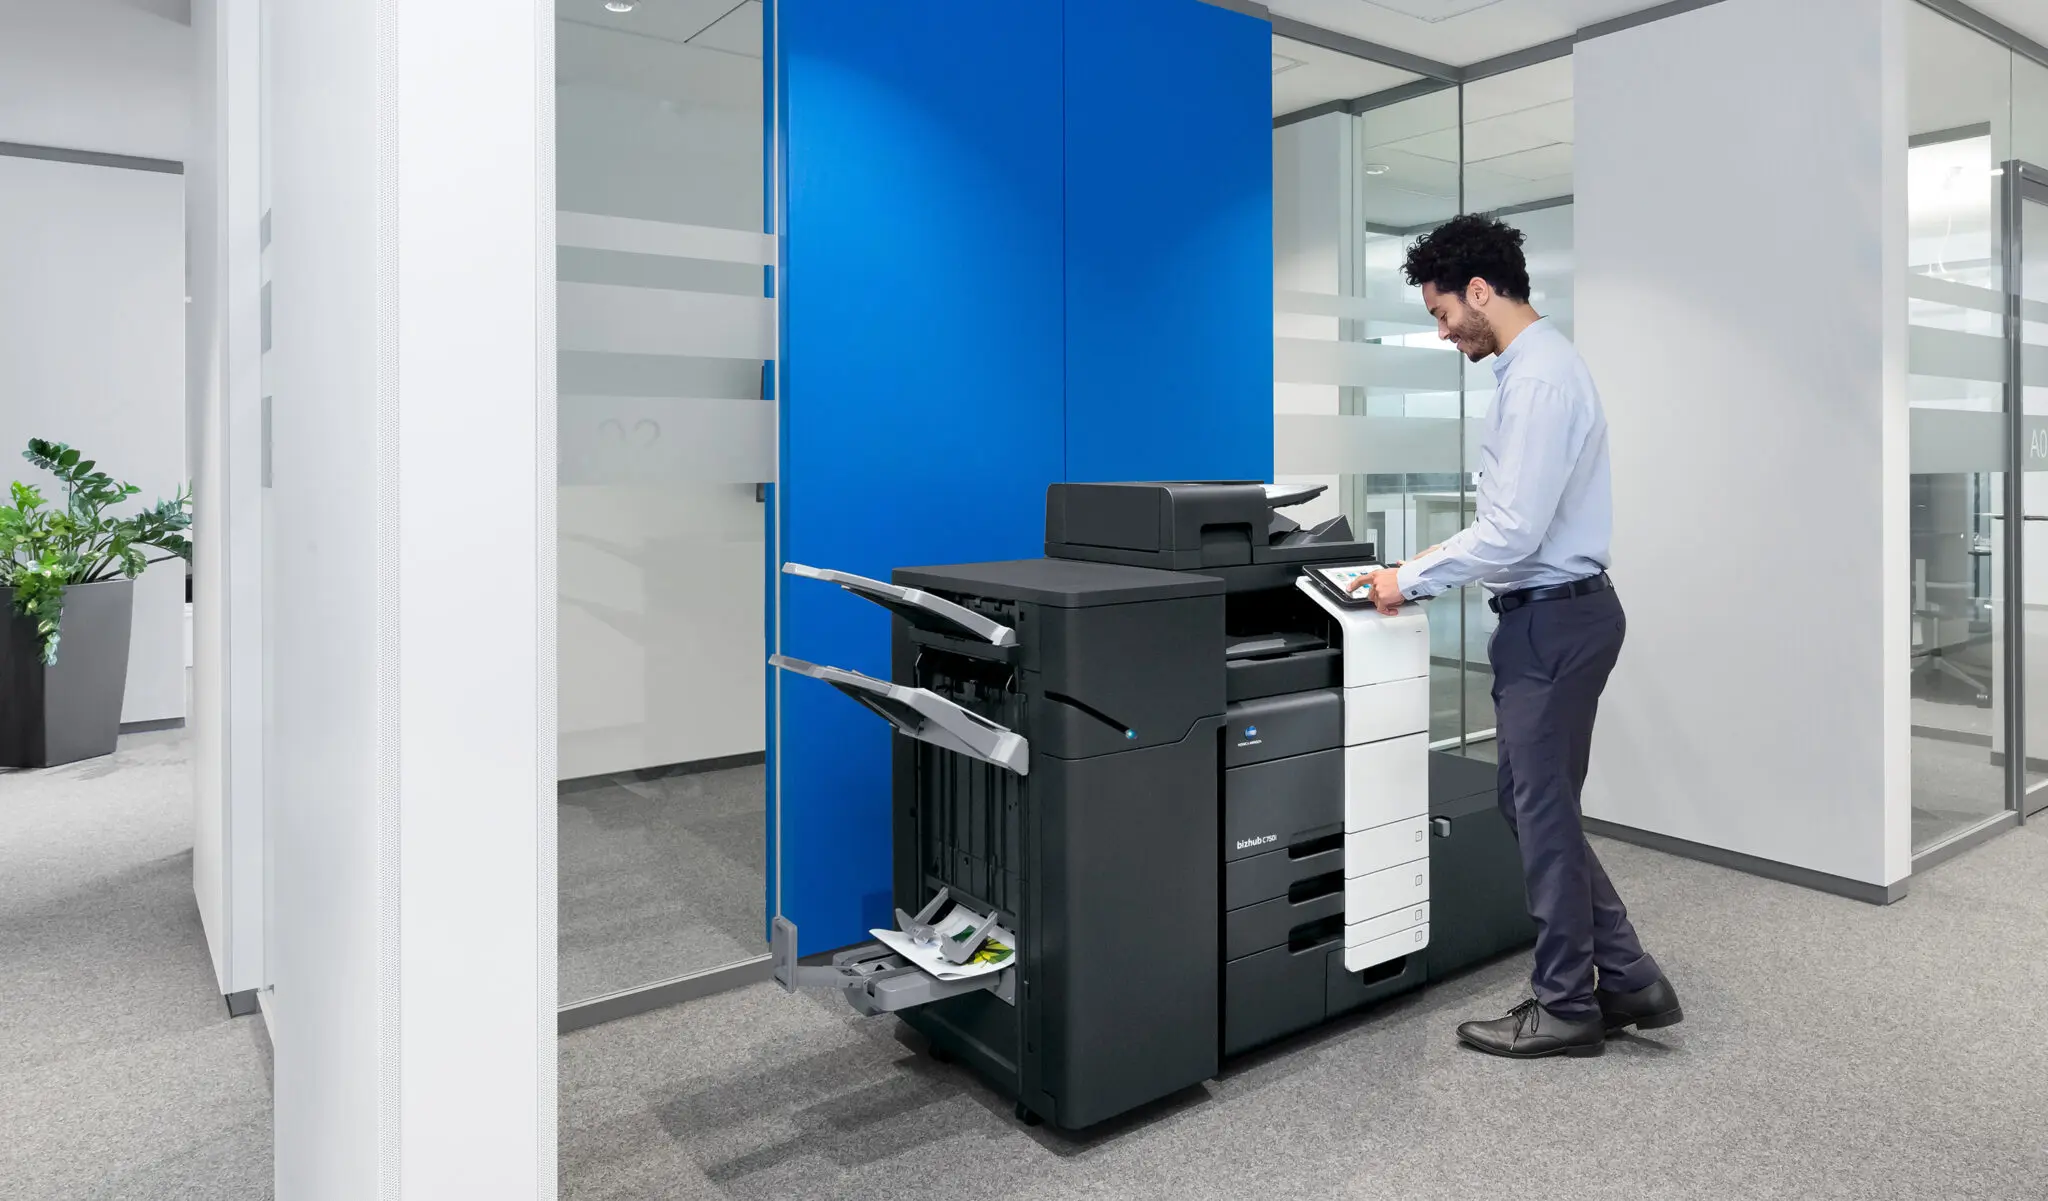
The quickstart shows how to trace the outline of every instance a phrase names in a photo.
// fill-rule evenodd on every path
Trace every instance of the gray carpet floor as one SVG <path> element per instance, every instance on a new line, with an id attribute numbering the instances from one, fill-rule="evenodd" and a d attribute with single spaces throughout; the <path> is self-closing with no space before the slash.
<path id="1" fill-rule="evenodd" d="M 1506 960 L 1232 1065 L 1222 1078 L 1082 1139 L 1016 1125 L 1006 1104 L 960 1069 L 935 1065 L 894 1021 L 856 1017 L 835 999 L 754 988 L 568 1035 L 561 1048 L 563 1195 L 568 1198 L 1215 1198 L 1324 1196 L 1434 1198 L 2048 1198 L 2048 1045 L 2026 1025 L 2048 986 L 2048 824 L 2033 824 L 1919 877 L 1908 900 L 1884 910 L 1608 842 L 1600 846 L 1646 937 L 1685 993 L 1691 1020 L 1657 1036 L 1619 1040 L 1602 1060 L 1514 1064 L 1460 1051 L 1450 1034 L 1461 1017 L 1498 1012 L 1522 994 L 1523 964 Z M 0 1197 L 42 1201 L 269 1197 L 269 1048 L 258 1019 L 228 1020 L 217 997 L 190 893 L 189 764 L 179 735 L 131 737 L 115 758 L 42 773 L 0 773 Z"/>
<path id="2" fill-rule="evenodd" d="M 762 766 L 643 779 L 635 773 L 565 786 L 559 798 L 558 996 L 567 1003 L 740 961 L 765 952 L 765 786 Z"/>
<path id="3" fill-rule="evenodd" d="M 1005 1104 L 960 1068 L 936 1065 L 895 1021 L 859 1018 L 835 999 L 756 987 L 568 1035 L 561 1046 L 563 1196 L 578 1201 L 665 1198 L 1356 1198 L 1811 1199 L 2036 1199 L 2048 1197 L 2048 1045 L 2029 1025 L 2048 988 L 2048 823 L 2021 829 L 1917 878 L 1907 901 L 1881 909 L 1605 841 L 1599 848 L 1648 941 L 1684 994 L 1690 1020 L 1658 1035 L 1616 1041 L 1600 1060 L 1511 1063 L 1460 1050 L 1451 1034 L 1462 1017 L 1497 1014 L 1524 994 L 1523 962 L 1506 960 L 1232 1066 L 1221 1079 L 1084 1139 L 1019 1127 Z"/>
<path id="4" fill-rule="evenodd" d="M 271 1194 L 270 1047 L 260 1018 L 228 1019 L 217 988 L 192 894 L 190 765 L 182 733 L 128 736 L 113 757 L 40 772 L 0 772 L 0 1197 L 55 1201 L 143 1201 L 268 1198 Z"/>

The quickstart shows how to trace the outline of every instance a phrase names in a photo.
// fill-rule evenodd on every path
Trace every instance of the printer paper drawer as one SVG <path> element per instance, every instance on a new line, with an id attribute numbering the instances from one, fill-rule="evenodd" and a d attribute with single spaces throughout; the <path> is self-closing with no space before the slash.
<path id="1" fill-rule="evenodd" d="M 1429 900 L 1429 860 L 1425 859 L 1346 880 L 1345 911 L 1347 925 L 1418 905 Z"/>
<path id="2" fill-rule="evenodd" d="M 1344 747 L 1224 770 L 1223 858 L 1228 861 L 1292 846 L 1343 830 L 1346 757 Z"/>
<path id="3" fill-rule="evenodd" d="M 1346 835 L 1344 854 L 1344 874 L 1348 877 L 1361 876 L 1430 855 L 1428 818 L 1418 816 Z"/>
<path id="4" fill-rule="evenodd" d="M 1427 813 L 1429 777 L 1428 735 L 1424 733 L 1344 749 L 1346 773 L 1344 827 L 1348 833 L 1365 830 Z"/>
<path id="5" fill-rule="evenodd" d="M 1430 717 L 1429 678 L 1424 677 L 1346 689 L 1344 693 L 1344 741 L 1348 746 L 1428 732 Z"/>
<path id="6" fill-rule="evenodd" d="M 1361 971 L 1392 960 L 1426 950 L 1428 944 L 1430 926 L 1424 924 L 1381 938 L 1345 948 L 1345 965 L 1348 971 Z"/>
<path id="7" fill-rule="evenodd" d="M 1345 850 L 1340 844 L 1315 853 L 1297 856 L 1290 850 L 1275 850 L 1225 864 L 1225 910 L 1233 910 L 1278 897 L 1285 897 L 1296 883 L 1319 876 L 1341 872 L 1346 862 Z"/>
<path id="8" fill-rule="evenodd" d="M 1349 947 L 1375 941 L 1414 927 L 1429 924 L 1431 907 L 1426 900 L 1418 905 L 1345 925 L 1345 945 Z"/>
<path id="9" fill-rule="evenodd" d="M 1288 943 L 1295 931 L 1329 919 L 1338 919 L 1345 913 L 1345 898 L 1341 889 L 1299 902 L 1292 902 L 1285 896 L 1229 912 L 1225 920 L 1226 944 L 1225 959 L 1233 960 Z M 1312 932 L 1304 937 L 1314 938 L 1316 934 Z"/>
<path id="10" fill-rule="evenodd" d="M 1327 966 L 1332 953 L 1340 950 L 1336 937 L 1302 950 L 1281 946 L 1224 964 L 1223 1054 L 1233 1055 L 1318 1024 L 1325 1020 L 1328 988 Z"/>

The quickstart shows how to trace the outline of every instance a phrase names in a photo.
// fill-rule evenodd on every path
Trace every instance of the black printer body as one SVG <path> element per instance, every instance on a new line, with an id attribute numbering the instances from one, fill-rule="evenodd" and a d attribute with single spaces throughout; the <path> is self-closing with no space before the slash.
<path id="1" fill-rule="evenodd" d="M 1053 485 L 1048 494 L 1045 559 L 895 569 L 887 602 L 895 613 L 890 687 L 933 712 L 947 703 L 1029 748 L 1007 766 L 899 717 L 893 764 L 894 897 L 899 910 L 915 913 L 940 893 L 1016 932 L 1017 962 L 997 985 L 881 1005 L 924 1034 L 937 1054 L 966 1063 L 1017 1104 L 1019 1116 L 1081 1129 L 1213 1078 L 1225 1059 L 1405 991 L 1531 940 L 1514 841 L 1493 806 L 1492 765 L 1427 753 L 1426 626 L 1422 675 L 1373 690 L 1347 687 L 1346 645 L 1360 640 L 1344 614 L 1301 582 L 1304 567 L 1372 564 L 1374 548 L 1352 540 L 1342 518 L 1303 529 L 1277 510 L 1314 492 L 1243 482 Z M 1364 769 L 1396 749 L 1424 768 L 1404 785 L 1412 801 L 1371 796 Z M 1399 738 L 1380 738 L 1360 723 L 1397 701 L 1408 706 Z"/>

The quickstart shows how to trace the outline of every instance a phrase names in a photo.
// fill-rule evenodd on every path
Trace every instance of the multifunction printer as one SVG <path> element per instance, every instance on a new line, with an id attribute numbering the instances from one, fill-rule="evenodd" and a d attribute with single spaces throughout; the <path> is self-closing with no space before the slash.
<path id="1" fill-rule="evenodd" d="M 1377 562 L 1341 516 L 1307 527 L 1282 512 L 1322 490 L 1251 482 L 1053 484 L 1047 498 L 1045 558 L 894 570 L 887 582 L 797 563 L 784 569 L 890 608 L 895 616 L 889 680 L 778 654 L 775 665 L 833 686 L 893 725 L 893 929 L 820 965 L 798 963 L 795 926 L 778 917 L 773 934 L 776 978 L 786 987 L 837 987 L 862 1013 L 893 1013 L 923 1034 L 936 1055 L 965 1063 L 1016 1104 L 1019 1119 L 1081 1129 L 1215 1077 L 1226 1059 L 1423 985 L 1532 940 L 1515 842 L 1493 803 L 1493 765 L 1430 751 L 1430 646 L 1426 615 L 1414 607 L 1386 617 L 1344 586 Z"/>

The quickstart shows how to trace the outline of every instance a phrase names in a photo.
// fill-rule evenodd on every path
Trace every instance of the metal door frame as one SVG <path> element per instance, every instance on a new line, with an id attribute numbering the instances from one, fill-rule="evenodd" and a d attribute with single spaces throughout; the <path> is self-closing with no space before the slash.
<path id="1" fill-rule="evenodd" d="M 2004 581 L 2005 725 L 2007 806 L 2019 825 L 2048 805 L 2048 789 L 2043 789 L 2041 802 L 2030 807 L 2027 780 L 2028 748 L 2024 732 L 2027 697 L 2024 594 L 2024 523 L 2029 520 L 2023 501 L 2029 435 L 2024 399 L 2026 385 L 2024 324 L 2025 204 L 2039 204 L 2048 216 L 2048 169 L 2020 160 L 2008 160 L 2001 168 L 2001 262 L 2005 312 L 2008 439 L 2005 510 L 2012 518 L 2004 523 L 2006 577 Z M 2041 238 L 2038 252 L 2048 255 L 2048 238 Z"/>

